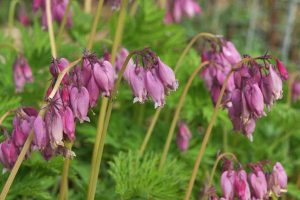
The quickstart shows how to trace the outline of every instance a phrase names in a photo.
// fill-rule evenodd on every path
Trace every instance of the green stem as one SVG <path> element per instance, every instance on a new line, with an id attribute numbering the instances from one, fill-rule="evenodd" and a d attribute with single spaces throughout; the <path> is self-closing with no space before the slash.
<path id="1" fill-rule="evenodd" d="M 99 144 L 99 146 L 96 152 L 98 152 L 95 159 L 95 163 L 93 163 L 92 167 L 92 171 L 93 175 L 90 176 L 93 177 L 93 178 L 89 185 L 90 188 L 88 194 L 88 198 L 86 199 L 90 200 L 94 199 L 99 174 L 102 157 L 104 146 L 105 139 L 110 119 L 113 104 L 113 100 L 116 96 L 122 77 L 129 61 L 131 58 L 135 53 L 135 51 L 132 51 L 127 57 L 118 76 L 115 86 L 110 97 L 105 118 L 102 134 L 97 131 L 97 135 L 101 134 Z"/>
<path id="2" fill-rule="evenodd" d="M 70 163 L 70 158 L 65 158 L 64 162 L 62 175 L 60 187 L 59 200 L 63 200 L 68 199 L 68 175 Z M 67 148 L 70 149 L 72 148 L 72 144 L 71 142 Z"/>
<path id="3" fill-rule="evenodd" d="M 103 6 L 103 4 L 104 0 L 99 0 L 97 8 L 96 15 L 94 19 L 92 27 L 92 31 L 91 31 L 87 47 L 88 50 L 91 50 L 92 49 L 95 37 L 98 23 L 100 18 Z M 86 2 L 89 1 L 91 0 L 86 0 Z"/>
<path id="4" fill-rule="evenodd" d="M 195 35 L 186 47 L 179 58 L 175 66 L 174 71 L 176 73 L 180 66 L 184 58 L 188 52 L 191 48 L 194 43 L 199 39 L 201 38 L 205 38 L 215 40 L 217 39 L 216 36 L 210 33 L 197 33 L 199 34 Z"/>
<path id="5" fill-rule="evenodd" d="M 180 97 L 178 104 L 176 108 L 174 116 L 171 124 L 167 138 L 162 155 L 160 162 L 159 168 L 162 168 L 166 160 L 167 156 L 170 146 L 174 133 L 175 128 L 178 121 L 180 112 L 183 106 L 185 98 L 193 80 L 203 67 L 210 63 L 206 61 L 199 65 L 193 72 L 189 78 Z"/>
<path id="6" fill-rule="evenodd" d="M 17 4 L 18 2 L 19 4 L 19 0 L 12 0 L 10 4 L 9 13 L 9 27 L 12 28 L 13 26 L 14 20 L 15 8 Z"/>
<path id="7" fill-rule="evenodd" d="M 143 142 L 140 148 L 140 152 L 139 150 L 141 156 L 143 155 L 150 138 L 153 131 L 155 125 L 162 109 L 161 108 L 157 108 L 157 109 L 151 121 L 151 123 L 148 129 Z"/>
<path id="8" fill-rule="evenodd" d="M 48 27 L 48 31 L 49 35 L 51 48 L 52 56 L 53 58 L 57 58 L 57 52 L 55 40 L 53 26 L 52 19 L 51 6 L 51 2 L 50 0 L 46 0 L 46 11 Z"/>
<path id="9" fill-rule="evenodd" d="M 191 195 L 192 190 L 196 177 L 198 170 L 208 142 L 211 134 L 212 128 L 215 122 L 221 102 L 223 96 L 229 79 L 230 77 L 236 69 L 240 67 L 242 64 L 251 60 L 254 60 L 251 58 L 245 58 L 240 61 L 240 62 L 236 64 L 236 67 L 232 68 L 232 70 L 228 73 L 224 82 L 221 90 L 216 104 L 211 118 L 206 131 L 199 151 L 196 159 L 192 173 L 185 196 L 184 200 L 189 200 Z"/>
<path id="10" fill-rule="evenodd" d="M 67 5 L 66 10 L 63 17 L 61 24 L 59 29 L 58 36 L 57 38 L 60 39 L 64 31 L 64 30 L 67 20 L 71 7 L 72 0 L 69 0 L 68 4 Z"/>
<path id="11" fill-rule="evenodd" d="M 17 49 L 18 48 L 14 46 L 14 45 L 6 43 L 2 43 L 4 44 L 0 44 L 0 48 L 9 48 L 15 51 L 17 52 L 15 53 L 19 53 L 21 52 Z"/>
<path id="12" fill-rule="evenodd" d="M 85 0 L 84 3 L 84 10 L 86 13 L 90 13 L 91 12 L 92 4 L 92 0 Z"/>

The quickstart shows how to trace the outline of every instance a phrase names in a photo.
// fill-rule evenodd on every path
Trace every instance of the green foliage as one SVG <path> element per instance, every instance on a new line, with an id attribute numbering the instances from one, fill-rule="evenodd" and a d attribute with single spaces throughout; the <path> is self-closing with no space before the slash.
<path id="1" fill-rule="evenodd" d="M 114 162 L 111 162 L 111 168 L 109 172 L 115 181 L 116 185 L 116 191 L 120 196 L 121 199 L 155 199 L 159 200 L 170 199 L 182 199 L 183 192 L 182 192 L 186 183 L 186 178 L 184 175 L 182 166 L 178 164 L 175 160 L 167 162 L 162 169 L 158 169 L 159 161 L 160 157 L 152 153 L 148 153 L 141 158 L 138 154 L 131 151 L 127 153 L 120 153 L 116 158 L 115 156 Z"/>

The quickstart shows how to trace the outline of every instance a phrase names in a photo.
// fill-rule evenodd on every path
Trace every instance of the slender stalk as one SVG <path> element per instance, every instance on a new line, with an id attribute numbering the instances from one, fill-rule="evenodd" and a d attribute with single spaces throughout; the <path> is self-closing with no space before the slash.
<path id="1" fill-rule="evenodd" d="M 12 0 L 10 4 L 9 11 L 9 20 L 8 18 L 9 22 L 9 27 L 12 28 L 13 26 L 14 20 L 15 8 L 17 4 L 18 2 L 19 4 L 19 0 Z"/>
<path id="2" fill-rule="evenodd" d="M 0 127 L 7 116 L 8 117 L 12 112 L 13 114 L 14 110 L 10 110 L 8 111 L 3 115 L 2 116 L 0 119 Z"/>
<path id="3" fill-rule="evenodd" d="M 101 105 L 100 114 L 98 120 L 97 126 L 97 130 L 94 147 L 93 150 L 91 169 L 90 177 L 89 181 L 88 192 L 87 191 L 88 196 L 87 199 L 93 199 L 92 197 L 92 193 L 93 183 L 97 182 L 98 176 L 95 176 L 96 172 L 97 164 L 96 166 L 97 156 L 98 152 L 101 141 L 104 124 L 105 116 L 107 108 L 108 101 L 107 98 L 103 98 Z"/>
<path id="4" fill-rule="evenodd" d="M 228 81 L 230 77 L 236 69 L 240 67 L 242 64 L 251 60 L 253 59 L 251 58 L 245 58 L 235 65 L 237 66 L 233 68 L 232 69 L 227 75 L 224 82 L 221 90 L 215 107 L 210 121 L 208 125 L 208 127 L 205 133 L 204 138 L 202 142 L 201 146 L 196 159 L 192 173 L 189 183 L 188 188 L 187 188 L 184 200 L 189 200 L 191 195 L 192 190 L 196 177 L 198 170 L 208 142 L 211 134 L 212 128 L 216 119 L 223 95 L 224 95 L 225 89 L 227 85 Z"/>
<path id="5" fill-rule="evenodd" d="M 57 38 L 60 39 L 64 31 L 65 26 L 67 21 L 68 16 L 70 12 L 72 0 L 69 0 L 64 14 L 59 30 Z"/>
<path id="6" fill-rule="evenodd" d="M 215 40 L 217 39 L 215 35 L 208 33 L 197 33 L 199 34 L 195 35 L 186 47 L 179 58 L 175 66 L 174 71 L 176 73 L 182 62 L 184 58 L 188 52 L 191 48 L 194 43 L 199 39 L 202 38 L 206 38 L 210 39 Z"/>
<path id="7" fill-rule="evenodd" d="M 57 52 L 55 40 L 53 28 L 52 18 L 51 7 L 51 0 L 46 0 L 46 13 L 47 17 L 48 29 L 50 41 L 52 56 L 55 58 L 57 58 Z"/>
<path id="8" fill-rule="evenodd" d="M 133 50 L 127 57 L 119 73 L 118 78 L 115 85 L 110 98 L 109 101 L 106 114 L 102 133 L 101 137 L 100 144 L 97 151 L 98 153 L 96 156 L 95 161 L 96 161 L 92 167 L 93 176 L 92 182 L 90 182 L 88 191 L 88 198 L 86 199 L 90 200 L 94 199 L 99 173 L 102 157 L 104 147 L 104 143 L 109 123 L 112 109 L 113 101 L 113 100 L 116 96 L 122 77 L 129 61 L 131 58 L 135 53 Z M 97 131 L 97 135 L 99 134 Z"/>
<path id="9" fill-rule="evenodd" d="M 94 146 L 92 158 L 92 162 L 90 179 L 88 189 L 87 200 L 94 199 L 98 178 L 100 165 L 101 163 L 102 153 L 102 151 L 100 156 L 99 153 L 100 155 L 99 149 L 103 149 L 104 143 L 106 131 L 104 135 L 105 120 L 108 116 L 106 116 L 108 111 L 107 110 L 108 99 L 107 98 L 103 98 L 102 100 L 99 118 L 98 119 L 98 123 L 96 136 L 96 140 Z M 127 0 L 122 1 L 122 2 L 120 14 L 118 20 L 115 38 L 114 39 L 111 55 L 111 63 L 114 67 L 117 50 L 121 41 L 124 25 L 126 10 L 128 2 L 128 0 Z M 120 71 L 118 78 L 117 83 L 121 81 L 122 75 L 124 72 Z M 126 66 L 124 67 L 126 67 L 128 63 L 130 58 L 129 58 L 127 62 L 127 64 L 125 60 Z M 135 53 L 133 52 L 130 57 Z M 112 92 L 112 97 L 110 98 L 113 98 L 113 94 Z M 102 2 L 101 6 L 104 3 Z M 100 5 L 101 0 L 99 2 Z M 109 115 L 110 118 L 110 113 Z"/>
<path id="10" fill-rule="evenodd" d="M 90 13 L 91 12 L 92 4 L 92 0 L 85 0 L 84 3 L 84 10 L 86 13 Z"/>
<path id="11" fill-rule="evenodd" d="M 60 187 L 59 200 L 63 200 L 68 199 L 68 175 L 70 163 L 70 158 L 65 158 L 64 162 L 62 175 Z M 71 149 L 73 144 L 71 143 L 65 146 L 69 149 Z"/>
<path id="12" fill-rule="evenodd" d="M 207 189 L 208 187 L 209 189 L 212 183 L 213 178 L 217 167 L 220 160 L 226 156 L 228 156 L 232 157 L 232 159 L 236 161 L 237 162 L 238 162 L 236 156 L 234 154 L 227 152 L 220 154 L 217 158 L 214 164 L 213 168 L 211 172 L 209 181 Z"/>
<path id="13" fill-rule="evenodd" d="M 97 8 L 96 15 L 94 19 L 92 27 L 92 31 L 91 31 L 87 47 L 88 50 L 91 50 L 93 46 L 93 43 L 95 38 L 97 27 L 101 14 L 103 6 L 103 4 L 104 0 L 99 0 Z M 91 7 L 91 0 L 86 0 L 85 3 L 88 4 L 90 3 L 89 7 L 90 5 Z M 85 10 L 89 12 L 91 11 L 89 10 Z"/>
<path id="14" fill-rule="evenodd" d="M 142 144 L 140 148 L 140 156 L 142 156 L 145 150 L 150 138 L 153 131 L 155 125 L 162 109 L 160 108 L 158 108 L 155 113 L 151 121 L 151 123 L 147 131 L 146 135 Z"/>
<path id="15" fill-rule="evenodd" d="M 159 168 L 162 168 L 165 162 L 170 146 L 174 133 L 175 128 L 178 121 L 180 112 L 183 106 L 185 98 L 190 87 L 192 82 L 197 74 L 199 73 L 202 68 L 206 66 L 206 65 L 210 63 L 206 61 L 199 65 L 193 72 L 189 78 L 180 97 L 178 104 L 176 108 L 174 116 L 169 130 L 167 138 L 162 155 L 160 162 Z"/>
<path id="16" fill-rule="evenodd" d="M 122 0 L 122 3 L 120 13 L 118 19 L 116 33 L 114 39 L 114 44 L 112 48 L 111 59 L 112 62 L 114 67 L 114 61 L 116 57 L 117 50 L 122 39 L 122 36 L 124 27 L 124 23 L 126 16 L 126 9 L 128 4 L 128 0 Z"/>

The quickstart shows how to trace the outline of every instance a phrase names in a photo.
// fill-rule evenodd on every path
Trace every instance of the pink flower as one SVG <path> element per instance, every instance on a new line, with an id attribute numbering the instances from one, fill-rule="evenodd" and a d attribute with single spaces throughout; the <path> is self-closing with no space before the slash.
<path id="1" fill-rule="evenodd" d="M 59 146 L 64 146 L 63 139 L 63 123 L 61 115 L 60 116 L 58 109 L 57 111 L 53 106 L 49 107 L 45 115 L 45 124 L 46 128 L 50 141 L 52 148 L 55 149 Z"/>
<path id="2" fill-rule="evenodd" d="M 112 66 L 108 61 L 102 61 L 104 62 L 95 63 L 93 67 L 93 74 L 97 84 L 101 91 L 104 96 L 110 96 L 111 94 L 111 92 L 114 86 L 115 74 L 114 68 Z"/>
<path id="3" fill-rule="evenodd" d="M 259 168 L 255 170 L 254 173 L 250 173 L 249 176 L 249 180 L 251 187 L 252 187 L 254 196 L 258 199 L 264 199 L 268 196 L 268 192 L 267 183 L 266 177 L 263 171 Z"/>
<path id="4" fill-rule="evenodd" d="M 145 84 L 148 94 L 152 99 L 155 103 L 155 108 L 164 106 L 165 102 L 165 93 L 163 84 L 159 78 L 157 73 L 155 69 L 151 70 L 147 70 L 146 72 L 145 79 Z"/>
<path id="5" fill-rule="evenodd" d="M 177 134 L 176 141 L 177 145 L 181 152 L 182 151 L 186 151 L 188 148 L 190 138 L 191 140 L 192 135 L 186 123 L 182 122 L 180 123 L 179 124 L 179 129 Z"/>
<path id="6" fill-rule="evenodd" d="M 71 111 L 70 107 L 66 107 L 66 108 L 62 116 L 63 120 L 63 127 L 64 133 L 68 136 L 69 140 L 73 141 L 75 138 L 75 125 L 74 116 L 72 110 Z"/>
<path id="7" fill-rule="evenodd" d="M 165 87 L 171 90 L 175 91 L 178 87 L 178 82 L 175 77 L 174 71 L 168 66 L 165 64 L 158 58 L 158 73 L 161 80 Z"/>
<path id="8" fill-rule="evenodd" d="M 249 186 L 247 180 L 247 175 L 245 171 L 243 170 L 239 170 L 236 174 L 235 178 L 235 182 L 234 183 L 236 196 L 241 200 L 251 200 L 251 195 Z"/>
<path id="9" fill-rule="evenodd" d="M 28 82 L 33 82 L 32 70 L 31 69 L 26 59 L 21 55 L 15 60 L 15 62 L 13 66 L 13 70 L 14 80 L 16 88 L 16 92 L 22 92 L 24 88 L 25 83 Z"/>
<path id="10" fill-rule="evenodd" d="M 223 195 L 225 199 L 233 199 L 234 197 L 234 182 L 236 177 L 236 172 L 232 170 L 227 170 L 229 171 L 224 171 L 221 176 L 221 188 L 223 193 L 222 197 Z"/>
<path id="11" fill-rule="evenodd" d="M 286 80 L 288 79 L 288 72 L 282 61 L 281 61 L 278 59 L 276 59 L 276 64 L 280 74 L 283 79 Z"/>
<path id="12" fill-rule="evenodd" d="M 33 129 L 34 127 L 34 142 L 38 147 L 41 150 L 43 150 L 46 146 L 49 140 L 47 135 L 46 126 L 44 121 L 41 116 L 37 116 L 37 117 L 34 122 Z"/>
<path id="13" fill-rule="evenodd" d="M 16 161 L 18 156 L 18 152 L 17 148 L 12 141 L 13 140 L 8 139 L 0 143 L 0 160 L 4 166 L 5 170 L 7 170 L 11 169 L 14 165 Z"/>
<path id="14" fill-rule="evenodd" d="M 292 85 L 292 97 L 293 101 L 297 101 L 298 97 L 299 99 L 300 93 L 300 82 L 299 80 L 295 80 Z"/>
<path id="15" fill-rule="evenodd" d="M 89 95 L 88 90 L 84 87 L 76 88 L 78 87 L 73 87 L 71 90 L 70 95 L 70 99 L 72 107 L 73 112 L 75 117 L 78 118 L 81 123 L 84 121 L 89 121 L 89 119 L 87 116 L 89 104 Z"/>
<path id="16" fill-rule="evenodd" d="M 143 103 L 147 98 L 147 92 L 145 86 L 145 72 L 144 68 L 140 67 L 135 67 L 131 69 L 129 68 L 130 71 L 126 71 L 128 72 L 128 82 L 130 85 L 134 95 L 135 96 L 133 101 L 134 103 L 137 102 Z"/>

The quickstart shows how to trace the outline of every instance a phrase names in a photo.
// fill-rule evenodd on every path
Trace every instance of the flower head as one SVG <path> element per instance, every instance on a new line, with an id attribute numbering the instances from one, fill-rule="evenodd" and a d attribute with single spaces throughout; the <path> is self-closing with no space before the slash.
<path id="1" fill-rule="evenodd" d="M 186 123 L 182 122 L 180 122 L 179 125 L 179 129 L 177 134 L 176 141 L 177 145 L 181 152 L 182 151 L 186 151 L 188 148 L 190 138 L 191 140 L 192 135 Z"/>

